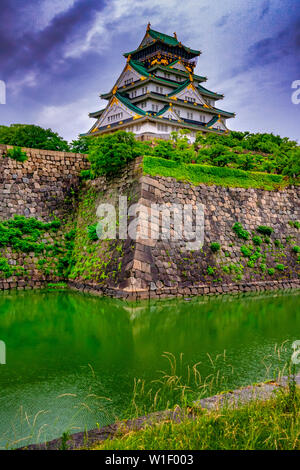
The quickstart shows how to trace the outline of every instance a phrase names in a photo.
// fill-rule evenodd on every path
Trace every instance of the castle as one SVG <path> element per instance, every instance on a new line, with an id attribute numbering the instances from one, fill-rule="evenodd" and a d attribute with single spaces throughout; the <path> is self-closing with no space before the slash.
<path id="1" fill-rule="evenodd" d="M 127 61 L 121 74 L 110 92 L 100 95 L 102 99 L 108 100 L 107 107 L 88 115 L 97 120 L 86 135 L 99 135 L 109 133 L 118 130 L 130 131 L 142 138 L 147 135 L 163 138 L 169 138 L 171 132 L 181 129 L 189 129 L 191 142 L 195 137 L 197 132 L 203 132 L 228 133 L 227 119 L 234 118 L 235 114 L 219 109 L 214 105 L 225 96 L 209 90 L 202 85 L 208 78 L 193 73 L 201 52 L 185 46 L 177 39 L 177 35 L 171 36 L 152 30 L 149 22 L 144 38 L 137 49 L 124 54 Z"/>

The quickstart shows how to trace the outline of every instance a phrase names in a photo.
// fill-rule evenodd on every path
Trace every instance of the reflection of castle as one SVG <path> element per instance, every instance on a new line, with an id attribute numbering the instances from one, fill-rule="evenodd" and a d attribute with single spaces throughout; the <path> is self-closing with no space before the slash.
<path id="1" fill-rule="evenodd" d="M 109 100 L 106 108 L 96 112 L 90 113 L 90 117 L 98 119 L 87 135 L 96 135 L 120 129 L 133 132 L 138 135 L 148 133 L 164 136 L 168 136 L 171 132 L 180 128 L 190 129 L 192 139 L 197 131 L 212 132 L 228 132 L 226 125 L 226 119 L 234 117 L 233 113 L 223 111 L 215 107 L 215 102 L 223 98 L 223 95 L 215 93 L 203 87 L 201 83 L 207 81 L 206 77 L 193 74 L 200 51 L 190 49 L 182 44 L 174 32 L 174 37 L 152 30 L 149 23 L 146 33 L 138 49 L 123 55 L 128 59 L 126 65 L 112 90 L 108 93 L 101 95 L 101 98 Z"/>

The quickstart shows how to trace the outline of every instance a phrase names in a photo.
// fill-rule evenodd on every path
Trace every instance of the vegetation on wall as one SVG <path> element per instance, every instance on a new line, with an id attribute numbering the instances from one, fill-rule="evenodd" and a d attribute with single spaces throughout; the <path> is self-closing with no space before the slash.
<path id="1" fill-rule="evenodd" d="M 32 217 L 27 218 L 18 214 L 13 218 L 0 222 L 0 277 L 8 278 L 14 275 L 25 275 L 26 254 L 29 260 L 36 259 L 36 269 L 40 270 L 43 274 L 53 276 L 67 277 L 72 265 L 72 255 L 75 232 L 73 229 L 64 236 L 58 232 L 61 227 L 61 221 L 56 219 L 47 223 Z M 18 266 L 12 262 L 11 257 L 8 253 L 14 253 L 23 255 L 24 266 Z"/>
<path id="2" fill-rule="evenodd" d="M 20 147 L 15 147 L 11 149 L 8 149 L 6 153 L 7 154 L 3 154 L 3 157 L 8 157 L 17 161 L 22 162 L 26 161 L 28 158 L 28 157 L 25 151 L 24 153 Z"/>

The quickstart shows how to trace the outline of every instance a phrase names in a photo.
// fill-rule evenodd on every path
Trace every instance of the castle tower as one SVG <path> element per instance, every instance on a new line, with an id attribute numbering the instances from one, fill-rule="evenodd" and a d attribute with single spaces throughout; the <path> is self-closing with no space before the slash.
<path id="1" fill-rule="evenodd" d="M 235 114 L 216 108 L 216 101 L 223 99 L 223 95 L 210 91 L 202 85 L 208 78 L 193 73 L 201 51 L 188 48 L 177 39 L 177 35 L 171 36 L 153 30 L 149 23 L 145 35 L 138 49 L 124 54 L 127 60 L 124 69 L 110 92 L 99 96 L 109 102 L 104 109 L 88 114 L 97 120 L 86 135 L 98 135 L 112 132 L 120 129 L 132 132 L 138 136 L 150 135 L 154 137 L 169 138 L 170 133 L 182 128 L 191 130 L 190 139 L 194 140 L 197 131 L 223 133 L 229 132 L 226 123 L 227 119 L 235 117 Z"/>

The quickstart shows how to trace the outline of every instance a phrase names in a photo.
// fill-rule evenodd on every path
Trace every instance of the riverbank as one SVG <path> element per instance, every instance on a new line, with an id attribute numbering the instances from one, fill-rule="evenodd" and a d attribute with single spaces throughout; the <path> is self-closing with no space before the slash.
<path id="1" fill-rule="evenodd" d="M 24 450 L 73 450 L 77 449 L 94 450 L 207 450 L 218 449 L 300 449 L 300 374 L 295 377 L 296 392 L 292 395 L 288 377 L 284 377 L 279 380 L 250 386 L 217 395 L 194 402 L 193 406 L 184 409 L 177 407 L 172 411 L 157 412 L 138 418 L 115 423 L 105 427 L 71 435 L 66 434 L 59 438 L 46 443 L 29 445 Z"/>

